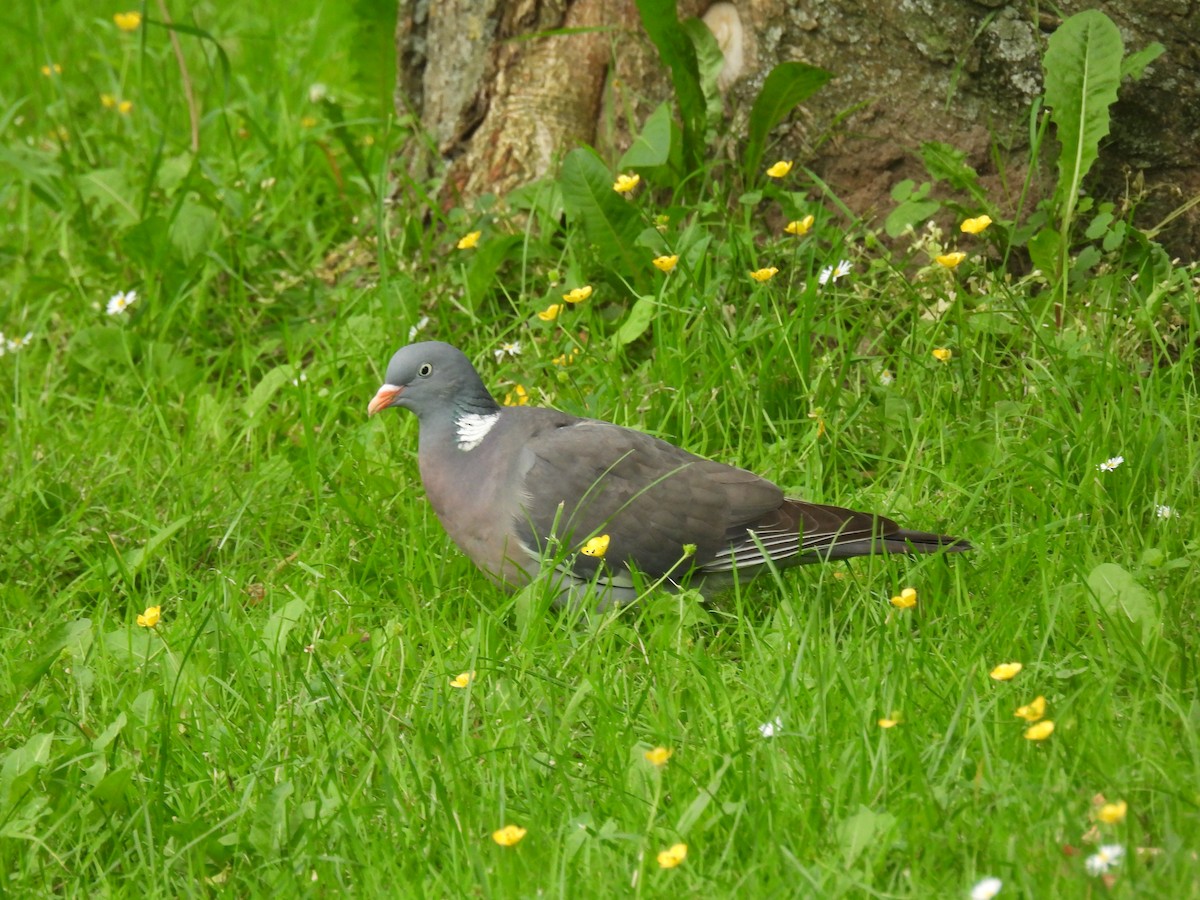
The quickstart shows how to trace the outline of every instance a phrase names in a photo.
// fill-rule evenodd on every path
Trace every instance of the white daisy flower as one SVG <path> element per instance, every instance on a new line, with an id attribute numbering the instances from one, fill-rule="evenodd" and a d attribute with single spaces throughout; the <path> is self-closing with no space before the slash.
<path id="1" fill-rule="evenodd" d="M 1003 883 L 1001 879 L 994 877 L 986 877 L 977 883 L 972 889 L 970 893 L 970 900 L 992 900 L 1001 890 Z"/>
<path id="2" fill-rule="evenodd" d="M 850 261 L 843 259 L 838 262 L 836 266 L 826 266 L 820 272 L 818 278 L 819 284 L 823 286 L 832 281 L 836 281 L 849 273 L 852 267 Z"/>
<path id="3" fill-rule="evenodd" d="M 773 720 L 759 725 L 758 729 L 761 735 L 765 738 L 772 738 L 783 731 L 783 723 L 781 717 L 777 717 Z"/>
<path id="4" fill-rule="evenodd" d="M 1121 465 L 1125 461 L 1123 456 L 1115 456 L 1098 465 L 1098 470 L 1102 472 L 1111 472 Z"/>
<path id="5" fill-rule="evenodd" d="M 428 316 L 422 316 L 410 329 L 408 335 L 408 339 L 410 342 L 414 340 L 420 332 L 422 332 L 428 325 L 430 320 Z"/>
<path id="6" fill-rule="evenodd" d="M 895 380 L 894 374 L 889 369 L 883 369 L 879 375 L 879 381 L 882 386 L 887 387 L 893 384 Z"/>
<path id="7" fill-rule="evenodd" d="M 1177 515 L 1177 512 L 1169 506 L 1160 504 L 1155 506 L 1155 515 L 1161 519 L 1168 519 Z"/>
<path id="8" fill-rule="evenodd" d="M 515 357 L 520 355 L 522 351 L 520 342 L 503 342 L 493 353 L 497 362 L 502 361 L 505 356 Z"/>
<path id="9" fill-rule="evenodd" d="M 1085 867 L 1089 875 L 1098 877 L 1107 873 L 1121 863 L 1125 853 L 1124 845 L 1113 844 L 1111 845 L 1103 845 L 1098 848 L 1098 852 L 1088 857 L 1085 862 Z"/>
<path id="10" fill-rule="evenodd" d="M 119 315 L 124 313 L 137 299 L 137 291 L 128 291 L 126 292 L 119 292 L 111 297 L 108 301 L 106 308 L 106 312 L 110 315 Z"/>

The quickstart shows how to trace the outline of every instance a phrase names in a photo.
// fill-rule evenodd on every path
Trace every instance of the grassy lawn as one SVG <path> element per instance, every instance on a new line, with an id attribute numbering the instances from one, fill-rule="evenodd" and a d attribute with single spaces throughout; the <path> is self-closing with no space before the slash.
<path id="1" fill-rule="evenodd" d="M 0 894 L 82 896 L 965 896 L 986 875 L 1003 880 L 1002 896 L 1200 897 L 1200 527 L 1197 271 L 1118 238 L 1057 304 L 1045 277 L 1004 263 L 1003 222 L 980 235 L 920 230 L 885 248 L 873 226 L 852 221 L 798 170 L 740 196 L 715 169 L 675 193 L 647 176 L 625 201 L 639 218 L 629 263 L 604 257 L 550 180 L 496 206 L 427 212 L 436 183 L 407 180 L 388 164 L 414 133 L 390 112 L 389 3 L 212 4 L 174 11 L 198 116 L 195 154 L 183 78 L 166 29 L 150 22 L 123 32 L 108 9 L 74 0 L 0 14 L 10 51 L 0 75 L 0 430 L 0 599 Z M 952 558 L 864 559 L 761 578 L 710 602 L 665 592 L 604 615 L 552 608 L 547 591 L 500 595 L 449 542 L 425 500 L 415 464 L 417 421 L 408 414 L 365 415 L 389 357 L 411 332 L 462 346 L 497 393 L 629 425 L 774 479 L 792 495 L 888 514 L 910 527 L 969 537 L 977 552 Z M 537 315 L 583 284 L 594 294 L 547 321 Z M 1125 848 L 1104 877 L 1087 871 L 1102 844 Z M 1046 737 L 1014 714 L 1043 696 Z M 783 223 L 814 214 L 809 234 L 786 235 Z M 513 847 L 492 838 L 505 824 L 526 829 Z M 953 247 L 969 254 L 955 269 L 931 261 Z M 821 284 L 820 271 L 845 259 L 850 273 Z M 680 843 L 687 858 L 664 868 L 658 854 Z M 912 609 L 888 602 L 908 586 L 918 591 Z M 1015 678 L 992 677 L 1008 661 L 1023 664 Z M 677 254 L 669 274 L 649 262 Z"/>

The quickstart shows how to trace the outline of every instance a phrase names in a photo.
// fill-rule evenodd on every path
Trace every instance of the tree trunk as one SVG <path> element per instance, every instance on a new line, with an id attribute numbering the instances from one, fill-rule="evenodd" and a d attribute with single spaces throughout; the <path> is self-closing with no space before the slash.
<path id="1" fill-rule="evenodd" d="M 737 4 L 681 0 L 680 17 L 705 14 L 726 53 L 726 107 L 735 134 L 744 134 L 745 117 L 766 73 L 780 61 L 801 60 L 830 70 L 837 76 L 776 132 L 777 155 L 807 162 L 857 214 L 884 214 L 894 205 L 888 193 L 898 180 L 925 175 L 914 152 L 924 140 L 941 140 L 964 151 L 999 205 L 1013 209 L 1029 160 L 1030 109 L 1042 90 L 1041 55 L 1057 20 L 1019 0 L 745 0 Z M 398 109 L 416 114 L 450 163 L 444 203 L 462 202 L 484 193 L 501 194 L 551 171 L 563 152 L 584 143 L 617 157 L 653 107 L 670 95 L 670 79 L 641 28 L 633 0 L 400 0 Z M 1097 6 L 1119 25 L 1129 53 L 1157 40 L 1168 49 L 1138 82 L 1125 82 L 1113 114 L 1113 132 L 1087 187 L 1097 197 L 1138 202 L 1139 223 L 1149 228 L 1200 191 L 1200 22 L 1187 0 L 1148 0 L 1138 3 L 1063 1 L 1064 13 Z M 1158 238 L 1189 259 L 1200 256 L 1199 207 L 1173 221 Z M 1129 187 L 1144 181 L 1140 197 Z"/>

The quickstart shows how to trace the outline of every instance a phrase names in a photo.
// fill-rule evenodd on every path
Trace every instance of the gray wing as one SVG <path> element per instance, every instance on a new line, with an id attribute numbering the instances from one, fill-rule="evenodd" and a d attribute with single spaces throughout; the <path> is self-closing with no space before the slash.
<path id="1" fill-rule="evenodd" d="M 746 526 L 777 510 L 785 500 L 779 487 L 748 471 L 705 460 L 652 436 L 607 423 L 561 415 L 545 423 L 525 445 L 522 520 L 513 524 L 524 545 L 545 554 L 551 534 L 572 552 L 592 537 L 606 533 L 611 538 L 603 563 L 616 572 L 631 565 L 652 578 L 674 571 L 674 578 L 717 557 L 734 535 L 744 535 Z M 591 578 L 601 561 L 581 554 L 574 557 L 573 568 L 576 577 Z M 687 544 L 696 545 L 695 556 L 680 565 Z"/>

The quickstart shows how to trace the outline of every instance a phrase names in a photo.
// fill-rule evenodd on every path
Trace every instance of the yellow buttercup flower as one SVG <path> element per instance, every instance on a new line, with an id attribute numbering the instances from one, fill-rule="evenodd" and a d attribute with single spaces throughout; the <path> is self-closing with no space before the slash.
<path id="1" fill-rule="evenodd" d="M 909 609 L 916 605 L 917 601 L 917 591 L 913 588 L 909 587 L 902 590 L 898 596 L 893 596 L 890 601 L 892 605 L 900 609 Z"/>
<path id="2" fill-rule="evenodd" d="M 751 278 L 760 283 L 767 281 L 780 271 L 775 267 L 764 267 L 749 273 Z"/>
<path id="3" fill-rule="evenodd" d="M 652 261 L 654 266 L 664 273 L 669 273 L 676 267 L 678 260 L 678 255 L 671 255 L 667 256 L 661 256 L 656 258 Z"/>
<path id="4" fill-rule="evenodd" d="M 787 161 L 782 160 L 773 164 L 766 170 L 766 174 L 770 177 L 775 178 L 783 178 L 790 172 L 793 167 L 793 162 L 789 160 Z"/>
<path id="5" fill-rule="evenodd" d="M 687 853 L 687 845 L 683 843 L 678 843 L 657 854 L 657 860 L 660 867 L 666 869 L 673 868 L 679 865 L 686 859 Z"/>
<path id="6" fill-rule="evenodd" d="M 666 764 L 673 754 L 674 750 L 660 746 L 647 751 L 644 754 L 645 759 L 657 767 L 661 767 Z"/>
<path id="7" fill-rule="evenodd" d="M 1035 722 L 1044 717 L 1046 708 L 1046 701 L 1044 696 L 1039 696 L 1028 704 L 1020 707 L 1015 711 L 1014 716 L 1021 718 L 1029 722 Z"/>
<path id="8" fill-rule="evenodd" d="M 899 724 L 899 720 L 896 718 L 885 717 L 878 720 L 878 726 L 883 729 L 890 729 Z"/>
<path id="9" fill-rule="evenodd" d="M 590 284 L 574 289 L 562 295 L 563 300 L 568 303 L 575 304 L 585 301 L 592 295 L 593 289 Z"/>
<path id="10" fill-rule="evenodd" d="M 1031 726 L 1025 731 L 1024 736 L 1027 740 L 1036 741 L 1042 741 L 1049 737 L 1054 731 L 1054 723 L 1050 720 L 1043 720 Z"/>
<path id="11" fill-rule="evenodd" d="M 493 832 L 492 837 L 493 841 L 503 847 L 512 847 L 521 841 L 527 833 L 527 829 L 516 825 L 507 825 Z"/>
<path id="12" fill-rule="evenodd" d="M 115 13 L 113 16 L 113 20 L 119 29 L 123 31 L 130 32 L 137 30 L 141 24 L 142 18 L 141 13 L 136 11 Z"/>
<path id="13" fill-rule="evenodd" d="M 800 220 L 790 221 L 784 229 L 786 233 L 798 236 L 802 236 L 808 233 L 811 229 L 815 221 L 813 215 L 809 215 Z"/>
<path id="14" fill-rule="evenodd" d="M 122 100 L 118 102 L 116 107 L 118 112 L 123 115 L 127 115 L 133 110 L 133 102 L 129 100 Z"/>
<path id="15" fill-rule="evenodd" d="M 552 359 L 552 364 L 559 366 L 565 366 L 574 362 L 580 351 L 578 347 L 574 347 L 569 354 L 565 353 Z"/>
<path id="16" fill-rule="evenodd" d="M 580 552 L 587 556 L 601 559 L 604 558 L 610 543 L 610 536 L 605 534 L 592 538 L 585 543 Z"/>
<path id="17" fill-rule="evenodd" d="M 934 358 L 943 363 L 949 362 L 953 355 L 953 351 L 946 348 L 936 348 L 931 352 Z"/>
<path id="18" fill-rule="evenodd" d="M 59 75 L 63 72 L 61 65 L 57 63 L 53 63 L 41 66 L 40 70 L 43 75 L 49 77 L 52 75 Z"/>
<path id="19" fill-rule="evenodd" d="M 506 393 L 504 400 L 504 406 L 523 406 L 528 405 L 528 397 L 526 389 L 520 384 L 515 384 L 513 390 Z"/>
<path id="20" fill-rule="evenodd" d="M 974 234 L 978 234 L 984 231 L 993 221 L 987 214 L 976 217 L 967 219 L 962 222 L 960 228 L 963 233 Z"/>
<path id="21" fill-rule="evenodd" d="M 100 100 L 103 107 L 107 109 L 115 108 L 117 104 L 117 100 L 113 95 L 105 93 L 100 94 Z"/>
<path id="22" fill-rule="evenodd" d="M 537 317 L 543 321 L 549 322 L 555 320 L 559 315 L 564 307 L 563 304 L 552 304 L 545 310 L 537 313 Z"/>
<path id="23" fill-rule="evenodd" d="M 947 268 L 952 269 L 956 267 L 966 258 L 966 253 L 957 251 L 955 252 L 939 255 L 935 257 L 935 261 L 940 265 Z"/>
<path id="24" fill-rule="evenodd" d="M 634 190 L 640 181 L 640 176 L 636 174 L 619 174 L 613 185 L 613 190 L 619 193 L 628 193 Z"/>
<path id="25" fill-rule="evenodd" d="M 144 613 L 138 615 L 136 621 L 138 626 L 149 628 L 154 628 L 161 620 L 161 606 L 152 606 L 147 608 Z"/>
<path id="26" fill-rule="evenodd" d="M 1127 803 L 1123 800 L 1116 802 L 1103 804 L 1096 812 L 1095 816 L 1098 821 L 1107 824 L 1118 824 L 1125 819 L 1127 812 Z"/>
<path id="27" fill-rule="evenodd" d="M 1023 665 L 1019 662 L 1010 662 L 997 665 L 989 674 L 993 680 L 1002 681 L 1010 680 L 1018 674 L 1023 669 Z"/>
<path id="28" fill-rule="evenodd" d="M 473 231 L 460 238 L 455 247 L 460 250 L 472 249 L 476 247 L 481 236 L 481 231 Z"/>
<path id="29" fill-rule="evenodd" d="M 449 682 L 451 686 L 460 689 L 465 688 L 472 683 L 476 675 L 475 671 L 464 672 L 453 678 Z"/>

